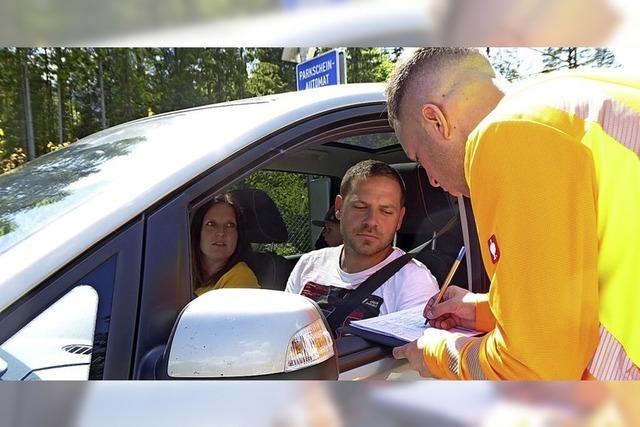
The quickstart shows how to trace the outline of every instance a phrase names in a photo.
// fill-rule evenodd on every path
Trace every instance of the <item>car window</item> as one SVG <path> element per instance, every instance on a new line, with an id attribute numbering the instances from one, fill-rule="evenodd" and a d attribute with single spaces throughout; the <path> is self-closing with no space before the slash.
<path id="1" fill-rule="evenodd" d="M 258 245 L 257 250 L 271 252 L 284 256 L 305 253 L 314 249 L 314 242 L 311 223 L 311 205 L 309 196 L 312 183 L 325 177 L 291 172 L 262 170 L 255 172 L 243 180 L 239 188 L 250 188 L 262 190 L 269 195 L 277 207 L 288 231 L 288 241 L 281 243 L 268 243 Z"/>
<path id="2" fill-rule="evenodd" d="M 375 133 L 345 137 L 334 142 L 337 144 L 341 144 L 361 149 L 364 149 L 374 151 L 394 146 L 399 144 L 397 138 L 393 132 L 388 132 L 384 133 Z"/>
<path id="3" fill-rule="evenodd" d="M 43 285 L 33 296 L 18 303 L 12 315 L 3 319 L 0 329 L 6 332 L 16 330 L 12 335 L 7 335 L 0 347 L 0 357 L 8 366 L 1 379 L 22 380 L 50 380 L 102 379 L 104 372 L 108 340 L 113 312 L 113 294 L 116 280 L 118 264 L 125 265 L 125 261 L 118 263 L 118 255 L 112 256 L 99 263 L 92 260 L 97 254 L 91 254 L 81 263 L 70 268 L 68 274 Z M 73 277 L 73 271 L 90 267 L 89 272 L 68 282 L 65 277 Z M 118 335 L 126 335 L 126 331 L 118 330 Z"/>
<path id="4" fill-rule="evenodd" d="M 3 380 L 89 380 L 89 375 L 98 306 L 98 292 L 90 285 L 80 285 L 73 288 L 36 317 L 0 346 L 0 357 L 6 362 L 8 369 L 2 377 Z"/>
<path id="5" fill-rule="evenodd" d="M 201 135 L 219 134 L 225 144 L 216 145 L 216 150 L 227 149 L 234 150 L 233 145 L 228 143 L 240 130 L 235 126 L 220 127 L 214 117 L 219 117 L 220 123 L 227 122 L 236 116 L 233 111 L 246 110 L 248 115 L 267 100 L 257 102 L 230 104 L 223 104 L 207 110 L 161 115 L 122 125 L 88 136 L 62 149 L 39 157 L 0 177 L 0 254 L 42 229 L 81 207 L 93 203 L 100 206 L 100 214 L 107 214 L 110 209 L 117 209 L 119 203 L 127 204 L 150 191 L 150 187 L 167 178 L 169 171 L 174 172 L 183 167 L 191 167 L 195 157 L 201 159 L 213 145 Z M 175 140 L 190 139 L 190 143 L 182 147 L 181 156 L 176 157 L 171 151 L 175 146 Z M 102 199 L 111 202 L 100 205 Z"/>
<path id="6" fill-rule="evenodd" d="M 16 170 L 0 177 L 0 198 L 4 201 L 0 207 L 0 254 L 12 246 L 103 191 L 111 182 L 111 178 L 119 172 L 118 159 L 127 155 L 145 137 L 139 136 L 118 139 L 104 137 L 105 143 L 90 144 L 92 137 L 29 162 Z"/>
<path id="7" fill-rule="evenodd" d="M 329 177 L 292 172 L 263 170 L 257 171 L 230 187 L 215 194 L 209 194 L 190 210 L 190 234 L 192 277 L 192 289 L 195 296 L 221 287 L 262 287 L 268 289 L 283 290 L 290 272 L 299 256 L 324 245 L 319 238 L 323 227 L 313 226 L 311 220 L 322 220 L 326 214 L 330 201 L 332 181 Z"/>

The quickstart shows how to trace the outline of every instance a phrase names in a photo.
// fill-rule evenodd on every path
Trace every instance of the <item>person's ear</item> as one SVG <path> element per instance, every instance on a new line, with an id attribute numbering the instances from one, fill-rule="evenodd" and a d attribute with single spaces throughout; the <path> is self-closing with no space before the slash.
<path id="1" fill-rule="evenodd" d="M 445 139 L 450 139 L 451 135 L 451 128 L 442 110 L 436 104 L 423 104 L 421 111 L 421 121 L 427 132 L 435 132 Z"/>
<path id="2" fill-rule="evenodd" d="M 334 205 L 335 207 L 335 213 L 336 219 L 341 220 L 341 214 L 343 202 L 342 196 L 341 195 L 337 195 L 335 199 Z"/>

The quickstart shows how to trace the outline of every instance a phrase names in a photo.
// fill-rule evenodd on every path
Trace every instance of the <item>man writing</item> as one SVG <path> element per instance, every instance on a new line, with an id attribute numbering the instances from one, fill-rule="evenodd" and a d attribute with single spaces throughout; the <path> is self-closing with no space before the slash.
<path id="1" fill-rule="evenodd" d="M 343 177 L 340 188 L 340 192 L 335 201 L 335 214 L 340 223 L 340 230 L 344 241 L 343 245 L 320 249 L 303 255 L 291 273 L 285 291 L 302 294 L 316 301 L 328 317 L 342 301 L 372 274 L 404 254 L 402 250 L 392 246 L 394 235 L 401 225 L 404 214 L 405 188 L 399 173 L 385 163 L 368 160 L 352 166 Z M 438 291 L 437 282 L 428 269 L 419 261 L 412 259 L 370 295 L 352 312 L 347 316 L 346 320 L 356 320 L 393 312 L 423 304 Z"/>
<path id="2" fill-rule="evenodd" d="M 453 286 L 446 292 L 442 305 L 425 307 L 425 314 L 436 327 L 469 326 L 488 332 L 483 338 L 465 338 L 437 328 L 427 329 L 419 341 L 394 349 L 394 357 L 405 358 L 423 375 L 468 379 L 640 379 L 640 336 L 635 329 L 640 322 L 637 306 L 640 302 L 640 220 L 640 198 L 640 80 L 599 71 L 550 73 L 511 90 L 496 74 L 486 57 L 475 49 L 433 48 L 419 50 L 393 73 L 387 89 L 389 119 L 407 155 L 424 166 L 432 184 L 453 194 L 471 197 L 485 268 L 491 281 L 489 294 L 473 294 Z"/>

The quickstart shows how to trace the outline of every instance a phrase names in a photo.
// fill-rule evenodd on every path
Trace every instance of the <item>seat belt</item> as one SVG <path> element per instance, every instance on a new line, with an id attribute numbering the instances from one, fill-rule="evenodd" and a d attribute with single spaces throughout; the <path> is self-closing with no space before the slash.
<path id="1" fill-rule="evenodd" d="M 438 233 L 429 240 L 394 260 L 377 271 L 372 274 L 344 299 L 336 307 L 327 317 L 327 321 L 332 331 L 336 331 L 338 327 L 342 326 L 348 315 L 360 305 L 374 292 L 384 283 L 394 275 L 421 251 L 428 246 L 431 242 L 447 232 L 454 226 L 458 218 L 458 214 L 449 220 Z"/>
<path id="2" fill-rule="evenodd" d="M 331 330 L 334 331 L 343 324 L 347 316 L 361 304 L 376 290 L 396 273 L 416 255 L 411 253 L 406 253 L 375 272 L 363 282 L 351 293 L 337 305 L 327 318 Z"/>

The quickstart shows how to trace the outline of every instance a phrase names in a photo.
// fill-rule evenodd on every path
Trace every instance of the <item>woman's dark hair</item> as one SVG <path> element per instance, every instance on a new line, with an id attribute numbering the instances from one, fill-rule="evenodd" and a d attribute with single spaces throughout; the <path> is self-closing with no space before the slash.
<path id="1" fill-rule="evenodd" d="M 223 193 L 214 196 L 213 198 L 198 209 L 193 217 L 191 224 L 191 245 L 193 274 L 194 282 L 194 289 L 210 284 L 214 284 L 228 271 L 236 264 L 241 261 L 247 261 L 251 254 L 251 250 L 246 231 L 247 230 L 242 210 L 233 193 Z M 237 241 L 235 250 L 221 270 L 208 277 L 204 274 L 203 263 L 203 256 L 200 246 L 200 236 L 202 225 L 205 215 L 210 208 L 218 203 L 225 203 L 231 206 L 234 210 L 236 219 Z"/>

